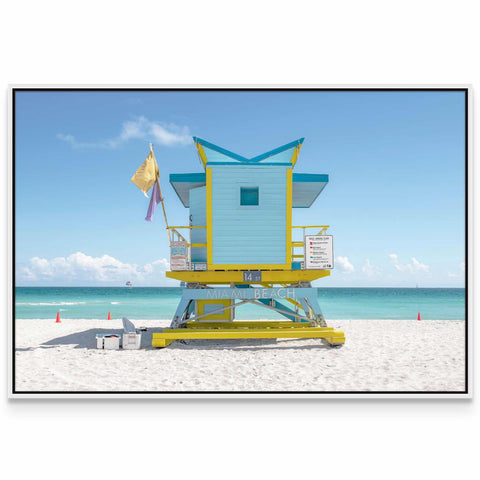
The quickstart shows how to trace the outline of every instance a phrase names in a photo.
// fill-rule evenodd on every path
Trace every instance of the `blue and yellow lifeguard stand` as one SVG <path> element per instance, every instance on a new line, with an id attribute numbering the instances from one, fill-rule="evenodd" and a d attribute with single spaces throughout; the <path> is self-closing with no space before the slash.
<path id="1" fill-rule="evenodd" d="M 166 273 L 167 277 L 181 281 L 184 286 L 182 297 L 170 326 L 159 333 L 153 333 L 153 347 L 164 347 L 176 339 L 314 338 L 318 338 L 332 346 L 341 346 L 345 340 L 344 333 L 328 327 L 317 300 L 317 289 L 311 286 L 312 281 L 329 275 L 333 264 L 332 237 L 326 233 L 329 225 L 292 226 L 292 208 L 309 208 L 328 183 L 328 174 L 293 173 L 304 139 L 302 138 L 252 158 L 247 158 L 194 136 L 194 141 L 204 171 L 196 173 L 170 174 L 170 183 L 184 206 L 189 209 L 189 226 L 168 226 L 171 251 L 170 271 Z M 252 304 L 278 312 L 286 320 L 246 321 L 235 320 L 235 310 L 245 304 Z M 293 231 L 302 237 L 294 241 Z"/>

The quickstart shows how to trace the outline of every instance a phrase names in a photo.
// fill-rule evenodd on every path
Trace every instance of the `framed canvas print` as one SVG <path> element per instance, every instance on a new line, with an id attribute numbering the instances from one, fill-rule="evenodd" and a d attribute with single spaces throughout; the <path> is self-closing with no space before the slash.
<path id="1" fill-rule="evenodd" d="M 12 86 L 10 92 L 11 299 L 9 324 L 11 397 L 113 397 L 229 396 L 302 397 L 469 398 L 471 394 L 471 309 L 469 291 L 471 163 L 471 90 L 467 85 L 444 86 L 168 86 L 151 87 L 81 86 Z"/>

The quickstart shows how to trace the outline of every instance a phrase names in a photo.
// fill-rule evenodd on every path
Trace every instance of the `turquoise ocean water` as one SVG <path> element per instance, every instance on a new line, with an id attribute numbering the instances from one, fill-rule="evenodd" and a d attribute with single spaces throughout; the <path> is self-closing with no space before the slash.
<path id="1" fill-rule="evenodd" d="M 63 318 L 104 319 L 110 311 L 113 318 L 127 317 L 133 319 L 171 319 L 174 313 L 181 295 L 182 288 L 159 287 L 15 287 L 15 319 L 54 319 L 58 310 Z M 432 320 L 450 319 L 463 320 L 465 316 L 465 289 L 458 288 L 319 288 L 318 293 L 319 302 L 326 319 L 416 319 L 419 311 L 423 320 Z M 237 309 L 236 319 L 282 318 L 276 312 L 250 305 L 244 305 Z"/>

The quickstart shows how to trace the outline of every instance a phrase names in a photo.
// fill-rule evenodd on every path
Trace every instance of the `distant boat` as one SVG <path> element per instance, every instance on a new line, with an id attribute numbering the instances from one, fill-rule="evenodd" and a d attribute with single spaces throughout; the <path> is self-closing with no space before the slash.
<path id="1" fill-rule="evenodd" d="M 127 281 L 125 285 L 131 288 L 132 288 L 133 284 L 131 281 Z"/>

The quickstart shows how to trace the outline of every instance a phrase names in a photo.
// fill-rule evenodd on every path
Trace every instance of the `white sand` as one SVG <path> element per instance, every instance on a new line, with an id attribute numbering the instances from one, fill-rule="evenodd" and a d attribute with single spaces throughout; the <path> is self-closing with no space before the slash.
<path id="1" fill-rule="evenodd" d="M 151 348 L 151 333 L 169 325 L 168 321 L 133 321 L 137 327 L 148 326 L 148 331 L 142 333 L 142 350 L 96 350 L 95 334 L 111 332 L 120 333 L 122 328 L 121 320 L 63 320 L 59 325 L 53 320 L 16 320 L 16 391 L 463 391 L 465 384 L 465 321 L 358 320 L 332 320 L 328 325 L 346 332 L 346 344 L 338 349 L 333 349 L 314 339 L 192 340 L 183 343 L 176 342 L 163 349 Z"/>

